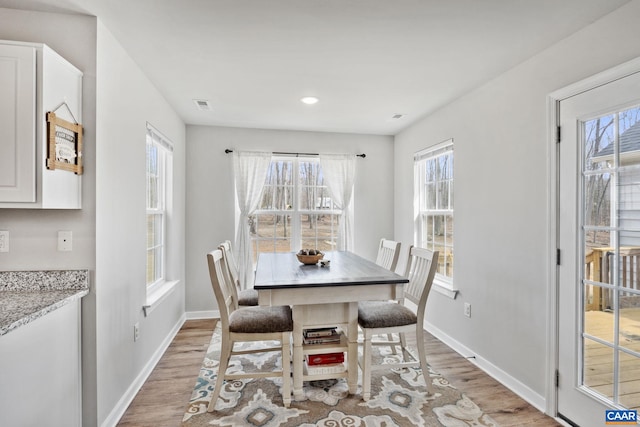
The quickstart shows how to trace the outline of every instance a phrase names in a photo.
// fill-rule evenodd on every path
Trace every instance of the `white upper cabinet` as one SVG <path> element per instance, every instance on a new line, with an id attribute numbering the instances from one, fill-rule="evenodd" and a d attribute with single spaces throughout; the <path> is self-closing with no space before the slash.
<path id="1" fill-rule="evenodd" d="M 0 41 L 0 208 L 81 209 L 82 174 L 63 168 L 47 166 L 47 158 L 57 154 L 50 155 L 47 131 L 47 112 L 55 111 L 56 117 L 73 124 L 82 122 L 82 72 L 76 68 L 46 45 L 40 44 Z M 69 143 L 62 140 L 57 152 L 62 156 L 69 151 L 62 144 Z M 82 155 L 79 151 L 74 155 Z"/>
<path id="2" fill-rule="evenodd" d="M 36 49 L 32 47 L 22 46 L 0 45 L 0 201 L 13 202 L 36 202 L 36 164 L 35 160 L 36 132 L 35 120 L 36 114 Z"/>

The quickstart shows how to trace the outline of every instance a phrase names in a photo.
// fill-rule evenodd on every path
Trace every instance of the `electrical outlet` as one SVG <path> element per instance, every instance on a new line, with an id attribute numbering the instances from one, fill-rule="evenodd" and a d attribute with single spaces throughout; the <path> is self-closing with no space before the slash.
<path id="1" fill-rule="evenodd" d="M 464 303 L 464 314 L 465 316 L 470 318 L 471 316 L 471 304 L 469 303 Z"/>
<path id="2" fill-rule="evenodd" d="M 0 252 L 9 252 L 9 231 L 7 230 L 0 230 Z"/>
<path id="3" fill-rule="evenodd" d="M 139 327 L 139 323 L 138 321 L 135 325 L 134 323 L 134 341 L 136 341 L 139 339 L 140 333 Z"/>

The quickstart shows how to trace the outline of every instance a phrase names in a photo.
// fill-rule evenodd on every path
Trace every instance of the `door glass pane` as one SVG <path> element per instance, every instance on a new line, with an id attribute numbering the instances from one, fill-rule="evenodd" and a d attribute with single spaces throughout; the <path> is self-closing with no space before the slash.
<path id="1" fill-rule="evenodd" d="M 584 310 L 587 314 L 592 311 L 604 311 L 603 302 L 603 294 L 607 289 L 589 282 L 585 282 L 584 291 L 583 298 L 584 296 Z"/>
<path id="2" fill-rule="evenodd" d="M 621 154 L 639 150 L 637 145 L 640 131 L 640 125 L 636 126 L 640 119 L 640 106 L 636 106 L 620 112 L 618 121 L 620 137 L 620 147 Z"/>
<path id="3" fill-rule="evenodd" d="M 585 257 L 585 261 L 584 278 L 586 282 L 594 284 L 601 283 L 612 283 L 609 272 L 609 264 L 612 258 L 613 253 L 610 247 L 605 247 L 591 244 L 588 239 L 593 237 L 596 233 L 586 232 L 585 245 L 584 249 Z"/>
<path id="4" fill-rule="evenodd" d="M 640 294 L 623 291 L 619 293 L 618 301 L 619 307 L 618 313 L 619 317 L 619 342 L 621 346 L 633 351 L 640 353 Z"/>
<path id="5" fill-rule="evenodd" d="M 584 150 L 585 162 L 584 169 L 588 171 L 608 169 L 613 165 L 615 132 L 614 121 L 614 115 L 607 115 L 584 122 L 583 129 Z"/>
<path id="6" fill-rule="evenodd" d="M 611 290 L 595 285 L 586 284 L 584 288 L 584 332 L 589 335 L 609 343 L 613 345 L 614 341 L 614 314 L 612 310 L 604 308 L 605 301 L 605 297 Z M 606 300 L 612 300 L 609 296 Z"/>
<path id="7" fill-rule="evenodd" d="M 612 348 L 601 344 L 585 337 L 583 350 L 584 364 L 584 375 L 583 384 L 606 397 L 612 400 L 613 396 L 613 383 L 614 353 Z"/>
<path id="8" fill-rule="evenodd" d="M 593 226 L 604 227 L 611 226 L 611 175 L 608 171 L 604 173 L 595 173 L 586 175 L 584 181 L 585 206 L 584 219 L 585 226 Z M 593 236 L 593 241 L 598 244 L 605 245 L 609 244 L 606 233 L 600 232 Z"/>
<path id="9" fill-rule="evenodd" d="M 617 260 L 617 283 L 621 290 L 627 290 L 631 293 L 625 293 L 624 297 L 630 297 L 636 292 L 640 291 L 640 246 L 636 240 L 640 237 L 638 232 L 627 232 L 619 232 L 620 245 Z"/>
<path id="10" fill-rule="evenodd" d="M 629 407 L 637 407 L 640 402 L 640 366 L 636 353 L 640 354 L 640 122 L 640 107 L 635 107 L 586 121 L 582 124 L 583 152 L 583 241 L 582 246 L 585 257 L 582 294 L 583 330 L 583 384 L 614 402 Z"/>
<path id="11" fill-rule="evenodd" d="M 619 352 L 619 384 L 618 388 L 619 402 L 625 407 L 631 409 L 636 409 L 640 408 L 640 360 L 637 356 L 628 354 L 624 352 Z"/>

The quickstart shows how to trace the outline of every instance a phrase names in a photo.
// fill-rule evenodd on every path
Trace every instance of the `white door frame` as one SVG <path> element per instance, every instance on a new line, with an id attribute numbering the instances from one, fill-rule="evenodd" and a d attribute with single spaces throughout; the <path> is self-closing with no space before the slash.
<path id="1" fill-rule="evenodd" d="M 563 100 L 638 72 L 640 72 L 640 57 L 617 66 L 553 92 L 547 96 L 547 109 L 548 113 L 547 124 L 549 158 L 547 167 L 549 174 L 549 209 L 548 252 L 549 274 L 547 292 L 547 317 L 548 321 L 547 340 L 547 373 L 545 398 L 546 402 L 546 413 L 552 416 L 557 416 L 558 401 L 557 403 L 556 373 L 558 368 L 558 348 L 559 330 L 558 317 L 559 313 L 558 300 L 557 252 L 558 248 L 558 193 L 559 161 L 557 139 L 557 130 L 560 116 L 559 103 Z"/>

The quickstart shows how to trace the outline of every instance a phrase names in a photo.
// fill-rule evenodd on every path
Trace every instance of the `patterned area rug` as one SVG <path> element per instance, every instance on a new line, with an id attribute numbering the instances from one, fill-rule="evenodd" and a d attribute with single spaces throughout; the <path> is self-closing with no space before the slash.
<path id="1" fill-rule="evenodd" d="M 208 413 L 207 408 L 216 380 L 220 349 L 220 330 L 218 325 L 215 330 L 182 424 L 183 427 L 209 426 L 257 426 L 264 427 L 281 426 L 356 427 L 373 426 L 380 427 L 403 426 L 496 426 L 498 425 L 473 402 L 449 384 L 445 378 L 430 369 L 429 375 L 434 389 L 434 394 L 427 393 L 421 369 L 382 370 L 373 372 L 371 400 L 365 402 L 361 399 L 360 387 L 355 395 L 349 395 L 345 379 L 308 382 L 304 383 L 305 400 L 299 401 L 293 400 L 289 409 L 283 406 L 281 394 L 281 378 L 246 379 L 231 381 L 224 384 L 214 413 Z M 229 369 L 246 371 L 281 366 L 281 357 L 276 353 L 262 353 L 262 354 L 232 357 Z M 386 346 L 373 347 L 378 359 L 395 357 Z"/>

